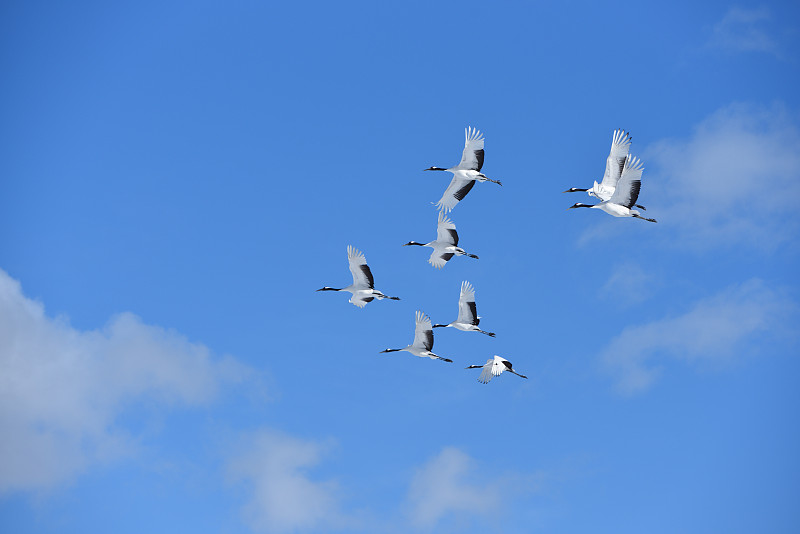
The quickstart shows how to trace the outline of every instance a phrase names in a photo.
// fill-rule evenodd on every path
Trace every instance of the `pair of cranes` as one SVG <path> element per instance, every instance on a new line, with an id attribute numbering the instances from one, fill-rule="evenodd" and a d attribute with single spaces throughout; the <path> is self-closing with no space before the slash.
<path id="1" fill-rule="evenodd" d="M 615 217 L 632 217 L 656 223 L 655 219 L 643 217 L 638 210 L 632 209 L 634 206 L 646 211 L 644 206 L 636 204 L 641 188 L 641 178 L 643 171 L 643 164 L 640 159 L 630 155 L 629 151 L 632 140 L 631 135 L 623 130 L 615 130 L 613 135 L 610 153 L 607 159 L 604 176 L 600 185 L 595 181 L 592 188 L 571 188 L 563 192 L 587 192 L 589 196 L 597 197 L 601 202 L 593 205 L 577 203 L 567 209 L 579 208 L 583 207 L 599 209 Z"/>
<path id="2" fill-rule="evenodd" d="M 453 209 L 459 201 L 463 199 L 477 181 L 483 182 L 488 181 L 501 185 L 500 181 L 492 179 L 481 173 L 484 157 L 484 138 L 478 130 L 468 127 L 465 132 L 466 139 L 461 161 L 458 165 L 448 169 L 432 166 L 425 171 L 447 171 L 453 173 L 453 178 L 437 205 L 439 209 L 436 240 L 426 243 L 411 241 L 403 245 L 429 247 L 433 249 L 428 262 L 437 269 L 441 269 L 455 256 L 467 256 L 478 260 L 478 255 L 469 253 L 459 246 L 459 237 L 455 225 L 445 214 Z M 442 357 L 432 352 L 434 340 L 433 328 L 452 327 L 464 331 L 476 331 L 495 338 L 495 333 L 479 329 L 480 318 L 477 314 L 474 287 L 465 280 L 461 286 L 458 317 L 454 322 L 447 324 L 433 324 L 429 317 L 420 310 L 415 313 L 415 333 L 413 343 L 405 348 L 387 349 L 380 353 L 406 351 L 416 356 L 437 359 L 453 363 L 451 359 Z M 398 300 L 400 298 L 388 296 L 374 288 L 374 280 L 363 253 L 348 245 L 348 257 L 353 284 L 344 288 L 324 287 L 316 291 L 349 291 L 352 295 L 350 302 L 361 308 L 376 298 Z M 503 372 L 508 371 L 523 378 L 528 378 L 516 372 L 509 361 L 499 356 L 495 356 L 482 365 L 471 365 L 466 369 L 483 368 L 479 381 L 485 383 Z"/>

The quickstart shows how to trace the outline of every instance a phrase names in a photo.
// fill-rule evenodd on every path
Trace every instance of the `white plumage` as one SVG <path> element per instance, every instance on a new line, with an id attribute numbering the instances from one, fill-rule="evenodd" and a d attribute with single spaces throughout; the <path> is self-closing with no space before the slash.
<path id="1" fill-rule="evenodd" d="M 402 246 L 408 246 L 413 245 L 434 248 L 428 261 L 433 266 L 439 269 L 443 268 L 450 259 L 455 255 L 464 255 L 478 260 L 478 255 L 468 253 L 463 249 L 457 246 L 459 241 L 459 237 L 454 223 L 441 212 L 439 212 L 437 227 L 437 239 L 428 243 L 422 243 L 411 241 Z"/>
<path id="2" fill-rule="evenodd" d="M 482 371 L 478 379 L 479 382 L 486 384 L 495 376 L 501 375 L 505 370 L 522 378 L 527 378 L 527 376 L 520 374 L 513 370 L 511 362 L 499 356 L 495 355 L 493 359 L 489 359 L 484 365 L 472 365 L 465 368 L 467 369 L 482 368 Z"/>
<path id="3" fill-rule="evenodd" d="M 476 331 L 490 336 L 495 338 L 495 333 L 484 331 L 478 327 L 481 318 L 477 314 L 474 288 L 468 281 L 463 281 L 461 287 L 459 301 L 459 308 L 457 320 L 449 324 L 439 324 L 433 325 L 433 328 L 440 327 L 453 327 L 463 331 Z"/>
<path id="4" fill-rule="evenodd" d="M 346 291 L 351 292 L 352 296 L 349 302 L 361 308 L 376 298 L 381 299 L 401 300 L 397 297 L 388 296 L 374 288 L 374 279 L 365 257 L 363 253 L 351 246 L 347 247 L 349 266 L 353 281 L 352 285 L 342 288 L 334 288 L 326 286 L 316 291 Z"/>
<path id="5" fill-rule="evenodd" d="M 577 203 L 567 209 L 584 207 L 599 209 L 615 217 L 632 217 L 656 223 L 655 219 L 646 218 L 641 216 L 639 211 L 632 209 L 638 198 L 641 186 L 641 178 L 643 171 L 643 163 L 635 157 L 628 155 L 625 161 L 621 176 L 617 184 L 614 192 L 609 199 L 594 205 Z"/>
<path id="6" fill-rule="evenodd" d="M 489 181 L 501 185 L 500 181 L 490 179 L 480 172 L 484 159 L 484 137 L 477 129 L 470 127 L 465 130 L 465 145 L 460 163 L 448 169 L 436 167 L 431 167 L 424 170 L 435 171 L 445 171 L 453 173 L 453 177 L 442 197 L 436 204 L 440 210 L 448 212 L 469 193 L 476 181 L 484 182 Z"/>
<path id="7" fill-rule="evenodd" d="M 434 339 L 430 318 L 421 311 L 417 311 L 415 317 L 415 331 L 414 340 L 412 344 L 404 348 L 396 349 L 386 349 L 380 352 L 385 353 L 401 351 L 406 351 L 418 357 L 427 357 L 433 359 L 439 359 L 448 362 L 452 362 L 452 360 L 438 356 L 431 351 L 433 347 Z"/>
<path id="8" fill-rule="evenodd" d="M 607 158 L 605 172 L 601 183 L 594 182 L 593 187 L 588 189 L 572 188 L 563 192 L 574 192 L 583 191 L 587 192 L 589 196 L 595 197 L 603 201 L 609 200 L 613 194 L 621 177 L 624 166 L 629 154 L 630 147 L 632 139 L 629 134 L 623 130 L 614 130 L 610 152 Z M 644 211 L 645 206 L 635 205 Z"/>

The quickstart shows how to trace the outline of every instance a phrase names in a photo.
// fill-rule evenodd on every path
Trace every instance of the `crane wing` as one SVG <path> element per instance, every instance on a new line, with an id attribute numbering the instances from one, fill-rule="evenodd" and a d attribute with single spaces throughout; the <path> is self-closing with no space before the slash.
<path id="1" fill-rule="evenodd" d="M 457 233 L 455 224 L 440 211 L 437 226 L 437 241 L 449 245 L 458 246 L 459 238 Z"/>
<path id="2" fill-rule="evenodd" d="M 459 169 L 480 171 L 482 167 L 484 159 L 484 139 L 482 134 L 475 128 L 470 127 L 464 130 L 466 139 L 461 161 L 457 167 Z"/>
<path id="3" fill-rule="evenodd" d="M 439 250 L 434 250 L 431 255 L 428 261 L 432 265 L 436 268 L 439 269 L 443 268 L 446 264 L 454 255 L 454 253 L 446 252 L 444 253 Z"/>
<path id="4" fill-rule="evenodd" d="M 629 152 L 631 142 L 631 138 L 629 134 L 623 130 L 615 130 L 613 135 L 610 153 L 607 159 L 605 173 L 600 188 L 610 191 L 614 189 L 621 176 L 622 171 Z"/>
<path id="5" fill-rule="evenodd" d="M 483 367 L 480 375 L 478 381 L 485 384 L 491 380 L 494 375 L 492 371 L 493 367 L 493 360 L 489 359 Z"/>
<path id="6" fill-rule="evenodd" d="M 479 320 L 477 315 L 475 297 L 475 292 L 473 287 L 469 282 L 465 281 L 462 283 L 459 301 L 459 309 L 457 322 L 475 325 L 479 325 Z"/>
<path id="7" fill-rule="evenodd" d="M 361 292 L 357 292 L 351 297 L 350 302 L 356 306 L 360 308 L 365 308 L 366 304 L 374 300 L 374 297 Z"/>
<path id="8" fill-rule="evenodd" d="M 495 356 L 492 367 L 492 373 L 494 376 L 498 376 L 511 367 L 508 361 L 498 356 Z"/>
<path id="9" fill-rule="evenodd" d="M 641 185 L 641 178 L 643 171 L 643 164 L 641 160 L 633 156 L 628 156 L 625 162 L 621 177 L 613 194 L 608 202 L 624 206 L 630 209 L 634 206 L 638 198 Z"/>
<path id="10" fill-rule="evenodd" d="M 369 289 L 374 289 L 374 279 L 363 253 L 351 246 L 348 246 L 348 254 L 349 266 L 353 280 L 353 284 L 356 288 Z"/>
<path id="11" fill-rule="evenodd" d="M 460 173 L 456 173 L 450 183 L 440 200 L 436 204 L 439 209 L 446 212 L 452 210 L 458 202 L 464 198 L 475 185 L 475 181 L 467 178 Z"/>
<path id="12" fill-rule="evenodd" d="M 416 321 L 414 341 L 412 346 L 429 351 L 432 350 L 434 341 L 433 337 L 432 324 L 430 318 L 421 311 L 416 311 Z"/>

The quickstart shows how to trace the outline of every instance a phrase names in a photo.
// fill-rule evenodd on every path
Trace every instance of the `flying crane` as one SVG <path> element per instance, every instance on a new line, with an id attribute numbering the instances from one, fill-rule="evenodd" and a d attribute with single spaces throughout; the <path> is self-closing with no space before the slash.
<path id="1" fill-rule="evenodd" d="M 386 349 L 380 352 L 385 353 L 401 351 L 406 351 L 418 357 L 427 357 L 433 359 L 438 359 L 452 363 L 451 359 L 441 357 L 431 352 L 434 341 L 430 318 L 421 311 L 416 311 L 416 319 L 414 340 L 412 344 L 404 348 L 394 349 Z"/>
<path id="2" fill-rule="evenodd" d="M 484 139 L 482 135 L 477 129 L 470 127 L 465 130 L 465 145 L 460 163 L 453 167 L 445 169 L 433 166 L 424 170 L 429 171 L 445 171 L 453 173 L 453 177 L 442 197 L 436 204 L 440 210 L 448 212 L 454 208 L 456 204 L 464 198 L 474 186 L 476 181 L 484 182 L 489 181 L 501 185 L 500 181 L 491 179 L 480 172 L 484 159 Z"/>
<path id="3" fill-rule="evenodd" d="M 440 211 L 437 226 L 437 239 L 428 243 L 422 243 L 411 241 L 402 246 L 413 246 L 411 245 L 434 248 L 428 261 L 433 266 L 439 269 L 443 268 L 450 259 L 455 255 L 465 255 L 471 258 L 478 259 L 477 255 L 468 253 L 462 248 L 458 247 L 459 239 L 455 224 Z"/>
<path id="4" fill-rule="evenodd" d="M 350 292 L 352 296 L 349 302 L 361 308 L 376 298 L 380 300 L 384 299 L 401 300 L 397 297 L 388 296 L 374 288 L 374 279 L 363 253 L 351 246 L 347 246 L 349 266 L 352 275 L 353 283 L 349 286 L 341 288 L 324 287 L 316 291 L 345 291 Z"/>

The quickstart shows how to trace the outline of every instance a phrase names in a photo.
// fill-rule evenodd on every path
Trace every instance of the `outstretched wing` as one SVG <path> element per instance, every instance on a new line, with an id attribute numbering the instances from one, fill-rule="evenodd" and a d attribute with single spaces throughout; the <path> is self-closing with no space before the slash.
<path id="1" fill-rule="evenodd" d="M 475 185 L 475 180 L 468 179 L 458 171 L 454 176 L 442 197 L 436 204 L 439 210 L 447 212 L 453 209 L 457 203 L 463 199 Z"/>
<path id="2" fill-rule="evenodd" d="M 462 283 L 459 301 L 459 309 L 457 322 L 475 325 L 479 325 L 479 320 L 477 315 L 475 297 L 475 292 L 473 287 L 469 282 L 465 281 Z"/>
<path id="3" fill-rule="evenodd" d="M 437 226 L 437 241 L 450 245 L 457 246 L 459 241 L 459 238 L 457 233 L 455 224 L 441 212 L 439 214 Z"/>
<path id="4" fill-rule="evenodd" d="M 476 128 L 470 127 L 464 130 L 466 139 L 461 161 L 457 167 L 458 169 L 480 171 L 482 167 L 484 159 L 484 139 L 482 134 Z"/>
<path id="5" fill-rule="evenodd" d="M 433 337 L 432 324 L 430 318 L 421 311 L 416 311 L 416 321 L 414 341 L 412 346 L 429 351 L 432 350 L 434 341 Z"/>
<path id="6" fill-rule="evenodd" d="M 349 266 L 353 280 L 353 284 L 356 288 L 369 289 L 374 289 L 374 279 L 363 253 L 351 246 L 348 246 L 348 254 Z"/>
<path id="7" fill-rule="evenodd" d="M 510 368 L 510 363 L 506 360 L 498 356 L 494 356 L 494 359 L 492 367 L 492 372 L 493 376 L 497 376 L 501 374 L 505 371 Z"/>
<path id="8" fill-rule="evenodd" d="M 493 378 L 491 377 L 495 376 L 492 371 L 493 371 L 493 359 L 489 359 L 483 367 L 480 375 L 478 381 L 485 384 L 489 382 Z"/>
<path id="9" fill-rule="evenodd" d="M 613 135 L 610 153 L 607 159 L 605 173 L 600 188 L 610 191 L 615 188 L 619 180 L 630 149 L 631 139 L 630 134 L 622 130 L 615 130 Z"/>
<path id="10" fill-rule="evenodd" d="M 357 292 L 351 297 L 350 302 L 356 306 L 360 308 L 365 308 L 366 304 L 374 300 L 374 297 L 362 292 Z"/>
<path id="11" fill-rule="evenodd" d="M 641 184 L 641 178 L 643 171 L 643 164 L 641 160 L 633 156 L 628 156 L 625 162 L 621 177 L 613 194 L 608 202 L 631 208 L 635 205 L 639 195 Z"/>
<path id="12" fill-rule="evenodd" d="M 455 254 L 448 252 L 444 253 L 436 249 L 432 252 L 428 262 L 436 268 L 439 269 L 443 268 L 446 264 Z"/>
<path id="13" fill-rule="evenodd" d="M 431 258 L 428 258 L 428 263 L 429 263 L 438 269 L 440 269 L 446 265 L 448 261 L 452 259 L 455 254 L 451 252 L 443 252 L 440 250 L 434 250 L 431 254 Z"/>

